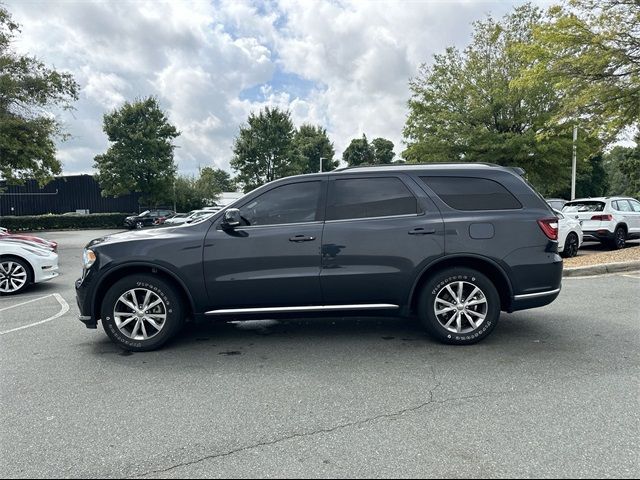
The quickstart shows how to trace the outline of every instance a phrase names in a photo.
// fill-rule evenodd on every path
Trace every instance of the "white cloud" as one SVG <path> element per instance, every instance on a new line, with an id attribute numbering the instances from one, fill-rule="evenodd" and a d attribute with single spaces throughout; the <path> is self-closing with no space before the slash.
<path id="1" fill-rule="evenodd" d="M 24 2 L 9 0 L 8 7 L 23 28 L 16 48 L 35 55 L 56 68 L 73 72 L 83 89 L 75 114 L 62 117 L 74 139 L 59 146 L 66 173 L 91 172 L 93 156 L 106 150 L 107 142 L 101 130 L 102 114 L 127 100 L 155 94 L 182 134 L 177 140 L 176 157 L 182 172 L 193 173 L 199 166 L 214 164 L 228 169 L 233 140 L 249 112 L 270 104 L 290 109 L 295 123 L 318 123 L 326 127 L 340 155 L 351 139 L 365 133 L 371 138 L 383 136 L 395 141 L 397 154 L 402 151 L 401 136 L 409 93 L 408 78 L 417 72 L 418 65 L 449 45 L 464 46 L 469 38 L 472 22 L 490 12 L 499 17 L 519 2 L 479 1 L 398 2 L 394 1 L 307 1 L 283 0 L 264 3 L 231 0 L 215 1 L 202 0 L 166 2 Z M 279 75 L 309 83 L 298 89 L 280 84 Z M 245 93 L 256 88 L 257 97 Z"/>

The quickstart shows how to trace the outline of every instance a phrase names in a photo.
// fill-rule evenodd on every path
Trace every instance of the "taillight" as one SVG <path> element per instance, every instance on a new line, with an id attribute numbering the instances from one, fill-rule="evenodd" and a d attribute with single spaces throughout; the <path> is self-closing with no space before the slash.
<path id="1" fill-rule="evenodd" d="M 611 214 L 607 214 L 605 215 L 595 215 L 591 217 L 591 220 L 598 221 L 611 221 L 613 220 L 613 216 Z"/>
<path id="2" fill-rule="evenodd" d="M 545 235 L 551 240 L 558 240 L 558 218 L 547 218 L 536 221 L 542 230 Z"/>

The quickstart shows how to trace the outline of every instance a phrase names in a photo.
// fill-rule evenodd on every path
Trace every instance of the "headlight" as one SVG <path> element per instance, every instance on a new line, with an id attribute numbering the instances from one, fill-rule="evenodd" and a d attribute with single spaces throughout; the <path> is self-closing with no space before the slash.
<path id="1" fill-rule="evenodd" d="M 83 265 L 85 269 L 88 269 L 95 263 L 96 259 L 96 255 L 93 251 L 89 249 L 85 249 L 83 252 Z"/>

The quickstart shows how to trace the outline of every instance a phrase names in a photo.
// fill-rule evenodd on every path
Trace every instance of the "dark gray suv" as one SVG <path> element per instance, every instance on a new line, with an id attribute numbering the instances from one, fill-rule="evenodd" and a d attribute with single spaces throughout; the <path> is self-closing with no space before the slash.
<path id="1" fill-rule="evenodd" d="M 124 348 L 137 351 L 156 349 L 176 334 L 185 321 L 218 320 L 222 321 L 278 317 L 372 315 L 416 316 L 434 338 L 450 344 L 472 344 L 484 338 L 495 328 L 501 311 L 510 312 L 549 304 L 559 295 L 563 263 L 557 252 L 557 219 L 543 198 L 523 179 L 521 170 L 482 164 L 433 164 L 352 168 L 326 173 L 285 178 L 260 187 L 220 212 L 196 223 L 161 229 L 116 234 L 90 242 L 85 249 L 83 274 L 76 284 L 80 318 L 90 328 L 96 328 L 99 318 L 110 338 Z"/>

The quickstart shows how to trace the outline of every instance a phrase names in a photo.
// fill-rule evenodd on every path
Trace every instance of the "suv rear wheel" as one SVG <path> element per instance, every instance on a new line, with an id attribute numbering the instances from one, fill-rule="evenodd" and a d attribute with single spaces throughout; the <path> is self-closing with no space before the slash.
<path id="1" fill-rule="evenodd" d="M 458 345 L 468 345 L 478 342 L 490 334 L 497 324 L 500 313 L 500 301 L 498 293 L 492 282 L 483 274 L 475 270 L 464 268 L 450 268 L 437 273 L 425 284 L 419 300 L 418 311 L 420 320 L 432 337 L 444 343 Z"/>
<path id="2" fill-rule="evenodd" d="M 619 226 L 615 230 L 613 239 L 610 242 L 610 247 L 613 249 L 621 249 L 625 247 L 627 234 L 625 227 Z"/>
<path id="3" fill-rule="evenodd" d="M 147 351 L 159 348 L 178 332 L 183 322 L 183 308 L 181 299 L 177 290 L 173 285 L 162 279 L 151 275 L 133 275 L 124 278 L 114 284 L 106 293 L 101 309 L 101 315 L 103 326 L 107 335 L 124 349 L 132 351 Z"/>

